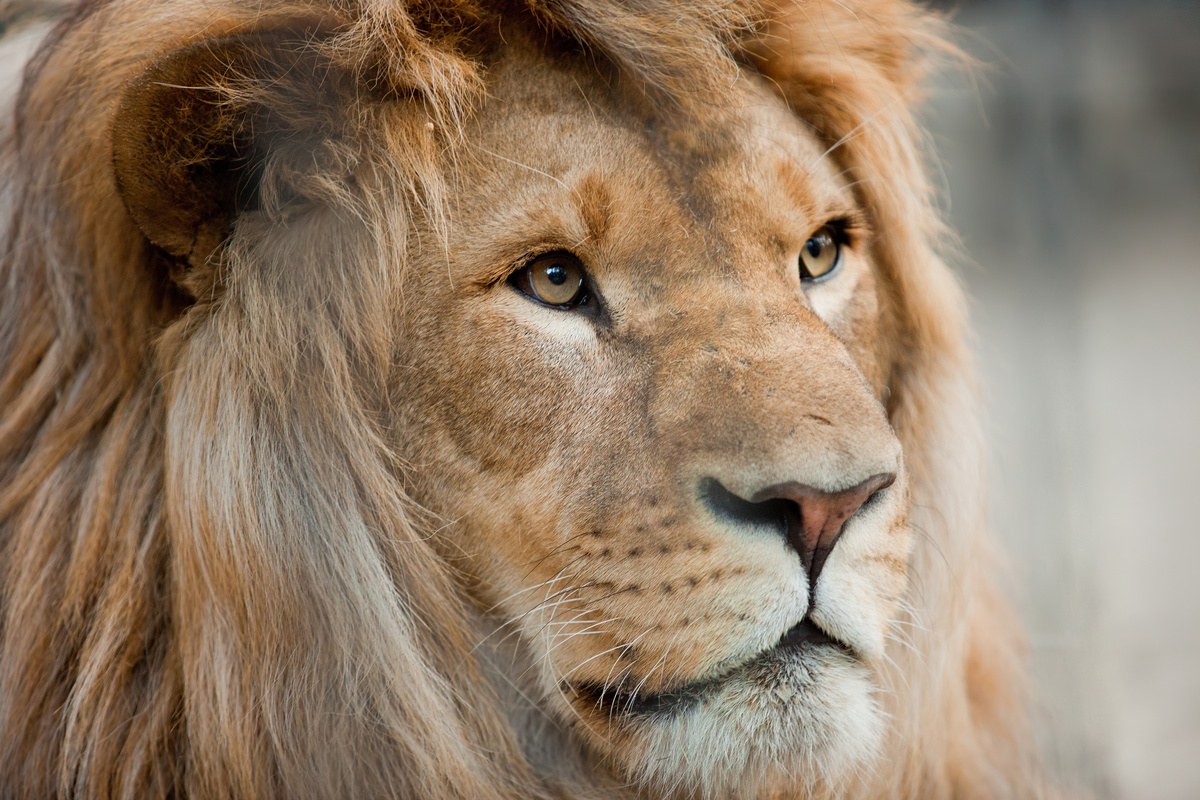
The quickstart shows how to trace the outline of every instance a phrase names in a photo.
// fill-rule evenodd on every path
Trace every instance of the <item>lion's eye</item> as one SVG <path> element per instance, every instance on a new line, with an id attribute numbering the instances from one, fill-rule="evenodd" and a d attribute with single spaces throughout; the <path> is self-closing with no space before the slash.
<path id="1" fill-rule="evenodd" d="M 839 240 L 839 232 L 833 225 L 825 225 L 806 241 L 801 250 L 799 267 L 801 280 L 808 282 L 821 279 L 831 275 L 841 262 L 841 244 Z"/>
<path id="2" fill-rule="evenodd" d="M 558 252 L 541 256 L 512 275 L 510 282 L 513 286 L 533 299 L 550 306 L 561 307 L 574 307 L 585 300 L 584 283 L 584 270 L 577 258 L 569 253 Z"/>

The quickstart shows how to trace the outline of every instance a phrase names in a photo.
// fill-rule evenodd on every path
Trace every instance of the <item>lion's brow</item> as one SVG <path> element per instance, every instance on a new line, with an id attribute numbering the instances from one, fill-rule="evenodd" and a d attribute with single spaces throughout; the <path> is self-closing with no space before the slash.
<path id="1" fill-rule="evenodd" d="M 612 197 L 601 178 L 590 174 L 583 180 L 575 194 L 575 199 L 587 229 L 590 238 L 597 243 L 601 242 L 610 225 L 611 217 Z"/>

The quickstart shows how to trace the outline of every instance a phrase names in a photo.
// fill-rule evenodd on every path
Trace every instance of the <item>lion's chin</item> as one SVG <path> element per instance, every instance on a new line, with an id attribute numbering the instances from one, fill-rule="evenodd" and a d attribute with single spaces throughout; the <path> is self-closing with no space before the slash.
<path id="1" fill-rule="evenodd" d="M 869 764 L 878 753 L 884 735 L 884 715 L 874 699 L 875 686 L 867 667 L 839 646 L 826 644 L 775 648 L 727 677 L 709 684 L 685 702 L 627 715 L 622 759 L 630 776 L 669 795 L 712 797 L 753 797 L 769 795 L 775 786 L 820 785 L 835 789 Z"/>

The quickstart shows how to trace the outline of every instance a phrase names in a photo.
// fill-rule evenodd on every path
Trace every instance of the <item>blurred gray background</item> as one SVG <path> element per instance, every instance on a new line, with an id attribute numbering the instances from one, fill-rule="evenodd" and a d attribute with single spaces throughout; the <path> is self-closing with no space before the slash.
<path id="1" fill-rule="evenodd" d="M 992 521 L 1013 563 L 1013 592 L 1030 629 L 1040 735 L 1050 768 L 1069 784 L 1103 798 L 1192 800 L 1200 797 L 1200 432 L 1200 21 L 1200 4 L 1159 0 L 1093 1 L 963 0 L 938 3 L 962 30 L 961 45 L 985 66 L 971 73 L 944 75 L 934 95 L 929 120 L 943 172 L 944 203 L 966 251 L 958 265 L 971 293 L 990 420 Z"/>

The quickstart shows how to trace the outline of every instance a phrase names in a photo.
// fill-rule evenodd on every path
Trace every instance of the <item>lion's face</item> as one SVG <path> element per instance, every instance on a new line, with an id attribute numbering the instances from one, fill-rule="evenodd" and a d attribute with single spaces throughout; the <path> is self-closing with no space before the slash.
<path id="1" fill-rule="evenodd" d="M 742 76 L 738 107 L 715 110 L 704 121 L 641 110 L 584 69 L 515 54 L 493 69 L 487 101 L 447 170 L 458 176 L 445 252 L 434 235 L 414 237 L 397 344 L 395 436 L 416 468 L 416 498 L 447 521 L 434 542 L 464 572 L 479 603 L 513 631 L 534 660 L 538 687 L 561 718 L 628 772 L 662 782 L 720 789 L 720 782 L 822 772 L 827 779 L 870 754 L 883 730 L 873 680 L 907 576 L 907 488 L 903 456 L 879 399 L 888 369 L 879 340 L 879 289 L 854 195 L 811 133 L 756 77 Z"/>
<path id="2" fill-rule="evenodd" d="M 1019 636 L 993 580 L 982 514 L 981 455 L 962 292 L 935 252 L 939 234 L 911 107 L 930 53 L 945 50 L 942 25 L 915 0 L 580 0 L 249 3 L 226 0 L 83 2 L 50 33 L 28 65 L 11 122 L 0 118 L 0 626 L 0 796 L 140 798 L 725 798 L 1034 797 L 1043 795 L 1020 708 Z"/>

